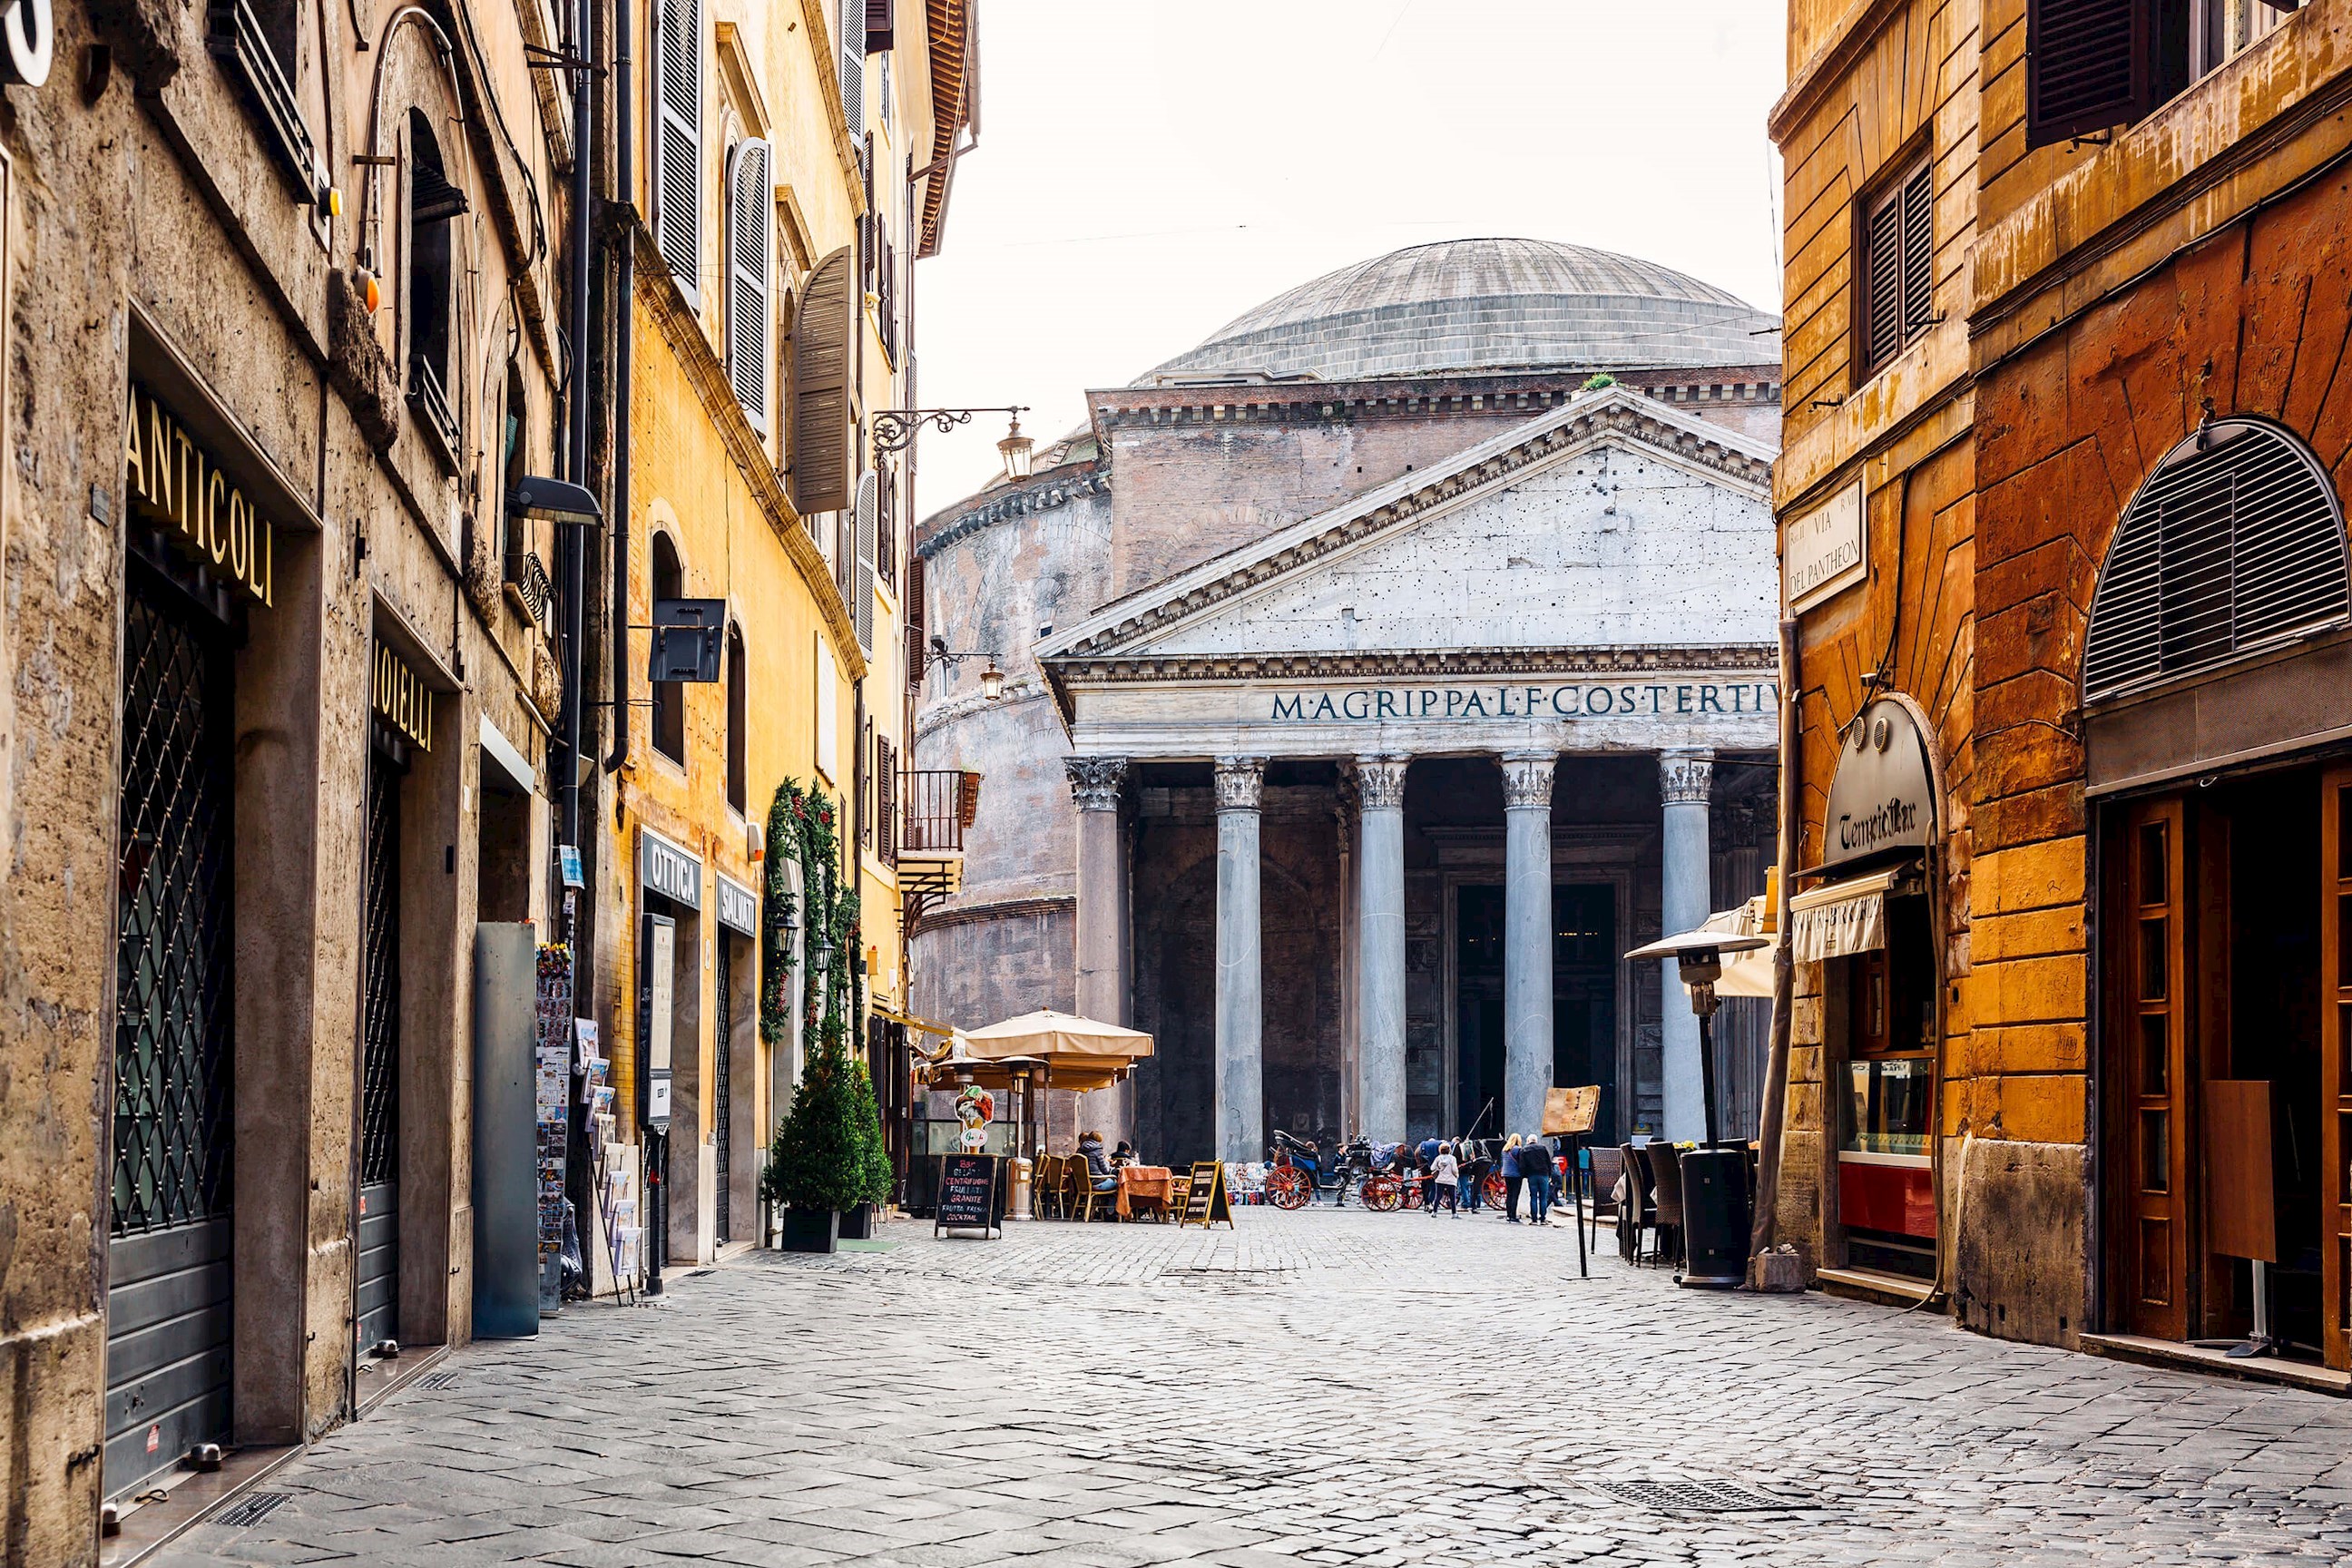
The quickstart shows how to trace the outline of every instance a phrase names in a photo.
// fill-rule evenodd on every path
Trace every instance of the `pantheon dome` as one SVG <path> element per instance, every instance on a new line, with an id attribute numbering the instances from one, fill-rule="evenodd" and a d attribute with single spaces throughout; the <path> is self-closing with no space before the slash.
<path id="1" fill-rule="evenodd" d="M 1139 379 L 1139 385 L 1243 376 L 1336 380 L 1519 370 L 1637 369 L 1778 363 L 1779 319 L 1717 288 L 1654 263 L 1575 245 L 1524 238 L 1483 237 L 1411 247 L 1342 268 L 1286 291 L 1230 322 L 1196 348 L 1171 359 Z"/>

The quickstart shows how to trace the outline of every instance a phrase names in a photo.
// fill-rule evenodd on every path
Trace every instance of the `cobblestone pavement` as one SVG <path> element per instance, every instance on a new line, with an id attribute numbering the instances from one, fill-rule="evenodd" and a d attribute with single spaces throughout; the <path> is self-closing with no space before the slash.
<path id="1" fill-rule="evenodd" d="M 1827 1299 L 1692 1293 L 1607 1256 L 1579 1281 L 1571 1234 L 1474 1217 L 1243 1210 L 1237 1231 L 1016 1224 L 1003 1241 L 934 1240 L 919 1223 L 887 1227 L 887 1249 L 807 1258 L 759 1254 L 677 1283 L 657 1307 L 572 1309 L 535 1342 L 467 1347 L 426 1387 L 412 1384 L 265 1483 L 292 1497 L 255 1527 L 196 1526 L 162 1556 L 169 1565 L 350 1562 L 425 1567 L 533 1562 L 588 1568 L 671 1563 L 1133 1568 L 1159 1564 L 1767 1563 L 2341 1563 L 2352 1558 L 2352 1403 L 1987 1341 L 1935 1318 Z M 1764 1513 L 1664 1512 L 1605 1487 L 1666 1480 L 1731 1480 L 1788 1502 Z"/>

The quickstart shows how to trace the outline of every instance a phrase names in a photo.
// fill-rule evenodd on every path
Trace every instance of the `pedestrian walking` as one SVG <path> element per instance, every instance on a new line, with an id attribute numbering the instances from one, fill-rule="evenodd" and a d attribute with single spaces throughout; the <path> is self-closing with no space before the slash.
<path id="1" fill-rule="evenodd" d="M 1506 1218 L 1508 1223 L 1518 1224 L 1517 1207 L 1523 1181 L 1520 1161 L 1521 1135 L 1510 1134 L 1507 1141 L 1501 1157 L 1501 1166 L 1506 1184 Z"/>
<path id="2" fill-rule="evenodd" d="M 1477 1206 L 1476 1184 L 1483 1174 L 1482 1163 L 1476 1158 L 1475 1145 L 1468 1139 L 1456 1142 L 1455 1149 L 1459 1170 L 1457 1181 L 1457 1212 L 1465 1211 L 1475 1212 Z"/>
<path id="3" fill-rule="evenodd" d="M 1521 1147 L 1519 1163 L 1522 1179 L 1527 1188 L 1531 1223 L 1540 1225 L 1548 1223 L 1555 1170 L 1553 1155 L 1549 1146 L 1538 1136 L 1530 1136 Z"/>
<path id="4" fill-rule="evenodd" d="M 1429 1213 L 1433 1215 L 1441 1198 L 1448 1213 L 1458 1216 L 1457 1184 L 1460 1179 L 1460 1165 L 1450 1143 L 1441 1142 L 1432 1161 L 1430 1194 L 1427 1201 Z"/>
<path id="5" fill-rule="evenodd" d="M 1420 1173 L 1419 1190 L 1422 1207 L 1433 1212 L 1433 1194 L 1434 1179 L 1431 1172 L 1441 1141 L 1433 1135 L 1421 1142 L 1415 1152 L 1417 1168 Z"/>

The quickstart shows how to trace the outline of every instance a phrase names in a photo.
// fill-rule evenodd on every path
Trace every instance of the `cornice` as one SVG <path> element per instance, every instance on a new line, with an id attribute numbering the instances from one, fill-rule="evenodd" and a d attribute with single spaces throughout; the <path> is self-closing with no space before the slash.
<path id="1" fill-rule="evenodd" d="M 1009 899 L 927 910 L 920 921 L 908 933 L 909 937 L 928 933 L 946 927 L 1001 920 L 1025 919 L 1061 913 L 1075 910 L 1076 898 L 1072 895 L 1044 895 Z"/>
<path id="2" fill-rule="evenodd" d="M 1766 131 L 1776 145 L 1782 143 L 1792 122 L 1817 104 L 1827 89 L 1843 78 L 1891 15 L 1909 0 L 1854 0 L 1834 26 L 1831 37 L 1794 75 L 1780 99 L 1768 111 Z"/>
<path id="3" fill-rule="evenodd" d="M 1002 711 L 1047 696 L 1045 682 L 1035 672 L 1030 672 L 1008 679 L 999 699 L 992 700 L 977 694 L 918 709 L 914 734 L 918 742 L 978 713 Z"/>
<path id="4" fill-rule="evenodd" d="M 1120 428 L 1161 428 L 1184 425 L 1266 425 L 1350 423 L 1370 418 L 1511 415 L 1535 417 L 1565 405 L 1580 395 L 1596 368 L 1580 367 L 1565 372 L 1517 373 L 1355 381 L 1206 382 L 1093 390 L 1087 395 L 1097 436 Z M 1748 386 L 1750 394 L 1711 401 L 1715 405 L 1778 403 L 1781 367 L 1777 362 L 1715 367 L 1613 368 L 1607 373 L 1631 395 L 1643 395 L 1650 386 Z"/>
<path id="5" fill-rule="evenodd" d="M 664 341 L 680 364 L 702 410 L 722 439 L 765 519 L 816 603 L 833 637 L 835 652 L 850 681 L 862 680 L 867 668 L 851 616 L 822 553 L 787 497 L 773 462 L 743 413 L 724 367 L 645 225 L 633 221 L 629 226 L 639 253 L 635 269 L 637 297 L 658 325 Z"/>
<path id="6" fill-rule="evenodd" d="M 1258 546 L 1244 547 L 1223 574 L 1202 576 L 1180 592 L 1178 583 L 1157 585 L 1124 602 L 1134 607 L 1122 616 L 1117 604 L 1098 613 L 1097 628 L 1045 661 L 1059 672 L 1064 659 L 1104 655 L 1114 647 L 1179 623 L 1323 557 L 1444 508 L 1528 468 L 1570 454 L 1613 433 L 1758 489 L 1769 505 L 1771 464 L 1691 426 L 1661 417 L 1636 405 L 1631 393 L 1622 397 L 1608 397 L 1575 418 L 1566 418 L 1483 458 L 1466 460 L 1407 490 L 1401 482 L 1386 488 L 1387 500 L 1348 503 L 1325 514 L 1325 526 L 1267 554 L 1252 553 Z"/>
<path id="7" fill-rule="evenodd" d="M 1777 670 L 1779 652 L 1774 645 L 1759 643 L 1700 646 L 1637 646 L 1590 648 L 1415 650 L 1333 653 L 1281 653 L 1141 658 L 1057 657 L 1046 660 L 1057 687 L 1072 684 L 1263 680 L 1438 679 L 1524 675 L 1609 677 L 1666 673 Z"/>
<path id="8" fill-rule="evenodd" d="M 1051 510 L 1090 496 L 1108 494 L 1111 489 L 1111 474 L 1099 457 L 1080 464 L 1067 465 L 1002 491 L 992 492 L 986 500 L 967 510 L 949 509 L 925 522 L 918 530 L 915 552 L 927 561 L 973 533 L 1005 520 Z"/>

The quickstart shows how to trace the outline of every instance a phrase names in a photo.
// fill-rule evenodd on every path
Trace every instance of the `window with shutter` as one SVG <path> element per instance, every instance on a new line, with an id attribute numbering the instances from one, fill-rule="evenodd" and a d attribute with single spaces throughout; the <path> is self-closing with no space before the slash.
<path id="1" fill-rule="evenodd" d="M 750 421 L 763 436 L 768 432 L 770 292 L 772 230 L 769 143 L 759 139 L 739 142 L 730 161 L 727 203 L 729 260 L 726 327 L 729 378 Z"/>
<path id="2" fill-rule="evenodd" d="M 1887 184 L 1867 207 L 1859 236 L 1861 260 L 1856 271 L 1859 300 L 1856 313 L 1864 375 L 1874 374 L 1934 324 L 1933 163 L 1923 158 Z"/>
<path id="3" fill-rule="evenodd" d="M 2352 616 L 2352 581 L 2338 500 L 2317 460 L 2303 443 L 2279 427 L 2249 420 L 2224 420 L 2212 425 L 2168 452 L 2126 508 L 2102 570 L 2085 638 L 2083 678 L 2085 702 L 2121 694 L 2142 685 L 2210 669 Z"/>
<path id="4" fill-rule="evenodd" d="M 839 74 L 845 121 L 854 136 L 864 132 L 866 124 L 864 94 L 866 47 L 866 0 L 839 0 L 838 22 L 839 57 Z"/>
<path id="5" fill-rule="evenodd" d="M 897 797 L 897 762 L 895 749 L 887 737 L 877 736 L 876 795 L 877 849 L 879 858 L 886 864 L 895 863 Z"/>
<path id="6" fill-rule="evenodd" d="M 864 0 L 864 48 L 868 55 L 886 53 L 894 49 L 893 0 Z"/>
<path id="7" fill-rule="evenodd" d="M 656 144 L 651 172 L 654 234 L 656 248 L 688 299 L 699 303 L 702 49 L 699 0 L 661 0 L 656 13 L 654 87 Z"/>
<path id="8" fill-rule="evenodd" d="M 2136 120 L 2154 105 L 2150 89 L 2155 0 L 2029 0 L 2027 21 L 2027 146 L 2034 147 L 2102 131 Z"/>
<path id="9" fill-rule="evenodd" d="M 925 561 L 919 554 L 910 553 L 908 559 L 902 612 L 906 628 L 906 664 L 908 683 L 910 688 L 920 687 L 928 658 L 927 614 L 925 600 Z"/>
<path id="10" fill-rule="evenodd" d="M 877 499 L 877 525 L 876 561 L 877 578 L 884 587 L 895 590 L 897 583 L 896 475 L 892 465 L 886 459 L 879 463 L 876 470 Z"/>
<path id="11" fill-rule="evenodd" d="M 875 561 L 877 518 L 877 476 L 870 472 L 860 476 L 856 495 L 854 524 L 856 560 L 851 584 L 852 608 L 857 639 L 861 648 L 870 654 L 873 648 L 873 626 L 875 586 Z"/>
<path id="12" fill-rule="evenodd" d="M 854 468 L 854 437 L 849 411 L 850 374 L 855 321 L 853 257 L 845 246 L 826 256 L 810 274 L 794 317 L 792 332 L 791 448 L 788 454 L 789 494 L 795 509 L 804 516 L 848 508 Z"/>

